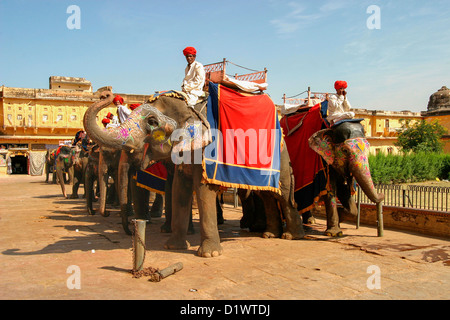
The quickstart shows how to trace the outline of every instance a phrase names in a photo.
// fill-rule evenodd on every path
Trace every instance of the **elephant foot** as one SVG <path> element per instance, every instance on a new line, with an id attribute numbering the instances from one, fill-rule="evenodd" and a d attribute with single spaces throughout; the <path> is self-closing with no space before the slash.
<path id="1" fill-rule="evenodd" d="M 184 239 L 174 238 L 176 237 L 171 237 L 166 243 L 164 246 L 165 249 L 174 250 L 186 250 L 188 249 L 190 245 L 188 241 Z"/>
<path id="2" fill-rule="evenodd" d="M 278 235 L 274 233 L 269 231 L 265 231 L 262 236 L 263 238 L 268 239 L 275 238 L 279 238 L 279 235 Z"/>
<path id="3" fill-rule="evenodd" d="M 100 212 L 101 216 L 105 217 L 109 217 L 110 216 L 110 212 L 106 210 L 102 212 Z"/>
<path id="4" fill-rule="evenodd" d="M 77 199 L 80 197 L 76 194 L 73 194 L 68 198 L 73 199 Z"/>
<path id="5" fill-rule="evenodd" d="M 328 229 L 325 231 L 325 235 L 331 237 L 342 237 L 343 235 L 343 233 L 341 229 L 337 227 L 333 227 L 333 228 Z"/>
<path id="6" fill-rule="evenodd" d="M 300 231 L 295 233 L 287 231 L 282 234 L 281 238 L 287 240 L 296 240 L 303 239 L 305 236 L 305 234 L 303 230 Z"/>
<path id="7" fill-rule="evenodd" d="M 208 239 L 203 241 L 197 252 L 198 256 L 207 258 L 216 257 L 222 255 L 223 251 L 223 249 L 219 242 L 215 241 L 211 239 Z"/>

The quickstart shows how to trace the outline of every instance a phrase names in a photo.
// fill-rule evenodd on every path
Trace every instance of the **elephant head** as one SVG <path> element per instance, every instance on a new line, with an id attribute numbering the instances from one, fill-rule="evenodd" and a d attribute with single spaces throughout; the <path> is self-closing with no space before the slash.
<path id="1" fill-rule="evenodd" d="M 368 158 L 370 145 L 365 138 L 363 126 L 360 123 L 346 122 L 334 128 L 322 130 L 314 134 L 309 140 L 310 147 L 316 152 L 343 177 L 349 177 L 353 176 L 361 187 L 363 191 L 371 201 L 378 203 L 382 202 L 384 198 L 384 194 L 378 194 L 375 189 L 371 176 Z"/>
<path id="2" fill-rule="evenodd" d="M 149 103 L 144 103 L 133 111 L 125 122 L 118 127 L 112 128 L 101 128 L 97 125 L 96 116 L 100 110 L 107 107 L 111 104 L 114 97 L 112 93 L 108 91 L 102 93 L 101 100 L 90 107 L 86 112 L 84 118 L 84 126 L 90 138 L 100 146 L 127 151 L 129 155 L 133 153 L 143 170 L 152 159 L 156 161 L 170 158 L 172 153 L 184 151 L 206 146 L 209 141 L 205 132 L 207 132 L 192 108 L 187 108 L 185 102 L 181 99 L 165 96 L 161 96 Z"/>

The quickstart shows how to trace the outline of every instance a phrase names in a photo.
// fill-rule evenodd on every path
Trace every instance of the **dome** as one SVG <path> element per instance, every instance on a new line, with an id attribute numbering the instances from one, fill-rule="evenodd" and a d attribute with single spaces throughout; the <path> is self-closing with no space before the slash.
<path id="1" fill-rule="evenodd" d="M 435 111 L 439 111 L 450 110 L 450 89 L 449 89 L 445 86 L 443 86 L 443 87 L 433 94 L 430 97 L 428 105 L 428 112 Z"/>

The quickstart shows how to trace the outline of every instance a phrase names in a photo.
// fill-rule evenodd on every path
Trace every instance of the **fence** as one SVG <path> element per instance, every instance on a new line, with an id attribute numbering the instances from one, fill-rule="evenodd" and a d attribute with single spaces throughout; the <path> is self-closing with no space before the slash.
<path id="1" fill-rule="evenodd" d="M 375 186 L 378 193 L 382 192 L 385 196 L 385 198 L 382 205 L 419 209 L 438 211 L 441 211 L 449 213 L 450 203 L 450 187 L 423 186 L 415 185 L 410 185 L 406 186 L 402 185 L 386 185 L 380 184 Z M 372 203 L 362 191 L 361 193 L 358 185 L 356 199 L 358 199 L 358 192 L 360 192 L 360 203 L 368 204 Z"/>

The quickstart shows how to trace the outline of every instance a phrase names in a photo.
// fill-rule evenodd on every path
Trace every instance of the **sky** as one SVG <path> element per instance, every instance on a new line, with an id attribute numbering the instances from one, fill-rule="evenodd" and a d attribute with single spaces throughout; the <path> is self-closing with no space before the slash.
<path id="1" fill-rule="evenodd" d="M 429 97 L 444 85 L 450 88 L 450 0 L 419 1 L 415 0 L 321 0 L 317 1 L 291 0 L 189 0 L 79 0 L 0 0 L 0 86 L 27 88 L 48 88 L 49 76 L 83 77 L 92 82 L 94 91 L 103 86 L 112 86 L 115 93 L 150 95 L 156 91 L 180 89 L 186 63 L 182 51 L 187 45 L 197 48 L 197 60 L 204 65 L 221 61 L 225 58 L 233 63 L 227 64 L 227 74 L 244 74 L 250 72 L 233 64 L 256 70 L 267 68 L 268 93 L 276 104 L 282 104 L 284 93 L 288 97 L 295 96 L 310 88 L 314 92 L 334 92 L 333 84 L 337 80 L 348 81 L 348 98 L 353 108 L 392 111 L 426 111 Z"/>

